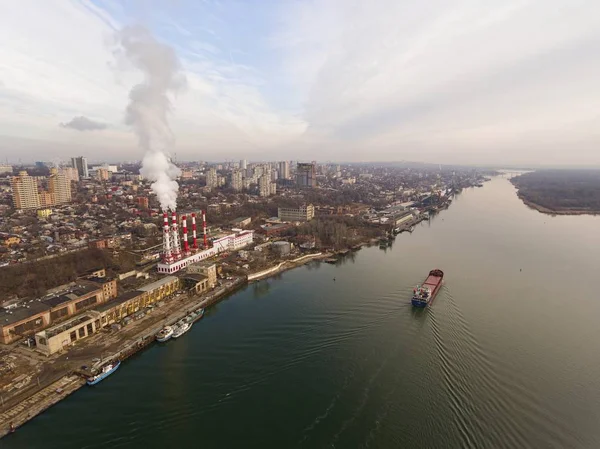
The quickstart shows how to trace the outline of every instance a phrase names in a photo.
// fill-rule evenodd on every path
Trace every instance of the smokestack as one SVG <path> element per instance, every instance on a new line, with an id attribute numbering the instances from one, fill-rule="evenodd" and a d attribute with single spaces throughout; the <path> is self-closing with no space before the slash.
<path id="1" fill-rule="evenodd" d="M 207 237 L 206 215 L 206 214 L 204 210 L 202 211 L 203 227 L 203 242 L 204 248 L 208 248 Z"/>
<path id="2" fill-rule="evenodd" d="M 187 218 L 184 214 L 182 217 L 183 237 L 183 251 L 185 255 L 189 255 L 188 233 L 187 228 Z"/>
<path id="3" fill-rule="evenodd" d="M 178 232 L 177 216 L 175 211 L 172 212 L 171 229 L 171 235 L 173 251 L 173 255 L 175 260 L 181 260 L 181 250 Z"/>
<path id="4" fill-rule="evenodd" d="M 129 61 L 143 75 L 143 79 L 130 90 L 125 120 L 133 129 L 138 137 L 140 147 L 144 150 L 140 174 L 152 183 L 151 187 L 158 199 L 163 212 L 176 209 L 176 203 L 179 186 L 175 179 L 182 173 L 173 163 L 166 149 L 173 145 L 174 137 L 167 120 L 168 115 L 171 110 L 170 95 L 185 85 L 185 77 L 174 49 L 160 42 L 146 29 L 140 26 L 128 26 L 119 31 L 116 35 L 118 47 L 114 51 L 115 55 Z"/>
<path id="5" fill-rule="evenodd" d="M 192 218 L 192 227 L 193 245 L 193 249 L 197 249 L 198 248 L 197 243 L 197 239 L 196 230 L 197 232 L 196 225 L 196 214 L 194 213 L 191 214 Z"/>
<path id="6" fill-rule="evenodd" d="M 168 217 L 167 213 L 163 213 L 163 259 L 164 263 L 170 263 L 174 260 L 171 252 L 170 231 Z"/>

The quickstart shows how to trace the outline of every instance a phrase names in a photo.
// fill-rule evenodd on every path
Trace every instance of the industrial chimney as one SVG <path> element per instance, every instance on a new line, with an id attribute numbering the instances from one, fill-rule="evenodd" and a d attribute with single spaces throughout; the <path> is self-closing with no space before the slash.
<path id="1" fill-rule="evenodd" d="M 177 216 L 175 211 L 172 212 L 171 229 L 171 236 L 173 253 L 173 257 L 176 261 L 181 259 L 181 249 L 178 231 Z"/>
<path id="2" fill-rule="evenodd" d="M 194 213 L 191 214 L 192 218 L 192 229 L 193 243 L 192 247 L 194 250 L 198 249 L 197 243 L 197 239 L 196 230 L 197 232 L 196 225 L 196 214 Z"/>
<path id="3" fill-rule="evenodd" d="M 168 218 L 168 214 L 164 212 L 163 217 L 163 262 L 167 264 L 173 262 L 173 256 L 171 250 L 171 241 L 169 223 Z"/>
<path id="4" fill-rule="evenodd" d="M 185 256 L 189 255 L 188 231 L 187 228 L 187 219 L 186 214 L 182 216 L 183 237 L 183 252 Z"/>
<path id="5" fill-rule="evenodd" d="M 203 209 L 202 213 L 203 225 L 203 244 L 205 249 L 208 248 L 207 236 L 207 232 L 206 215 L 205 211 Z"/>

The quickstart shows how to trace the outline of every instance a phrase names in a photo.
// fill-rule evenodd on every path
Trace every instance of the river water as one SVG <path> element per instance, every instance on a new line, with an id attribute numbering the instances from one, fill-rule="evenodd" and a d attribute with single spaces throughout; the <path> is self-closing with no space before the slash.
<path id="1" fill-rule="evenodd" d="M 154 346 L 124 363 L 118 372 L 94 388 L 85 387 L 0 442 L 1 448 L 163 448 L 167 447 L 250 448 L 600 448 L 600 300 L 596 288 L 600 257 L 600 216 L 545 216 L 524 206 L 507 178 L 497 177 L 480 188 L 469 189 L 457 196 L 450 208 L 418 226 L 412 234 L 401 234 L 390 249 L 365 248 L 336 266 L 317 262 L 252 285 L 212 308 L 182 339 Z M 445 270 L 445 284 L 429 310 L 416 310 L 410 307 L 411 289 L 435 267 Z"/>

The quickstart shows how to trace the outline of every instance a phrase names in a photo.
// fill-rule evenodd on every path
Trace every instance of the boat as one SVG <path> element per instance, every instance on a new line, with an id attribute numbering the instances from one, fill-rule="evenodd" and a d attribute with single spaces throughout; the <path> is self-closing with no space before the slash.
<path id="1" fill-rule="evenodd" d="M 444 274 L 442 270 L 435 269 L 430 271 L 430 273 L 422 285 L 418 285 L 414 288 L 411 302 L 414 307 L 423 308 L 431 304 L 441 287 Z"/>
<path id="2" fill-rule="evenodd" d="M 121 363 L 119 360 L 115 363 L 111 363 L 103 366 L 100 373 L 91 377 L 86 380 L 87 384 L 91 386 L 98 383 L 116 371 L 119 367 Z"/>
<path id="3" fill-rule="evenodd" d="M 192 324 L 202 318 L 204 314 L 204 307 L 200 309 L 192 312 L 188 315 L 186 316 L 184 320 L 189 323 Z"/>
<path id="4" fill-rule="evenodd" d="M 174 330 L 171 326 L 166 326 L 157 333 L 155 337 L 158 342 L 165 342 L 171 338 L 173 334 Z"/>
<path id="5" fill-rule="evenodd" d="M 192 325 L 189 323 L 184 321 L 180 321 L 176 326 L 174 330 L 172 338 L 177 338 L 181 336 L 185 333 L 190 329 Z"/>

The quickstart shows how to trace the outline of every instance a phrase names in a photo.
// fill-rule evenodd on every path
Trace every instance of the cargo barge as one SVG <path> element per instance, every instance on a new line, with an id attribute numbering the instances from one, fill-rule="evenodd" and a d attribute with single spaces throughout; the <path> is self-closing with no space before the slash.
<path id="1" fill-rule="evenodd" d="M 435 269 L 430 271 L 428 276 L 424 283 L 415 287 L 413 291 L 413 296 L 411 302 L 414 307 L 423 308 L 431 304 L 441 287 L 444 274 L 442 270 Z"/>

